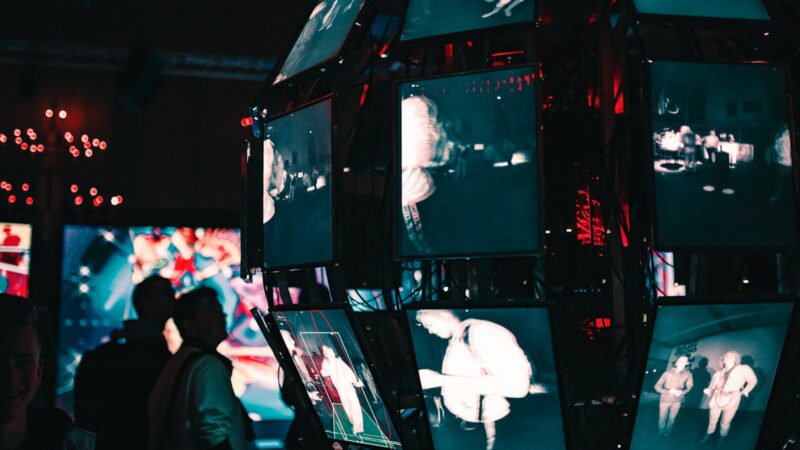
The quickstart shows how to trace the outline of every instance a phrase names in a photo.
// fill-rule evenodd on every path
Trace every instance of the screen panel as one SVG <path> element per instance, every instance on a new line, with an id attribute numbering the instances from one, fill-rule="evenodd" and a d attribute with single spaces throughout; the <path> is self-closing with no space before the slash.
<path id="1" fill-rule="evenodd" d="M 672 0 L 668 1 L 658 0 L 634 0 L 634 5 L 638 13 L 645 14 L 727 19 L 761 20 L 765 21 L 770 19 L 768 14 L 761 0 L 706 0 L 702 1 L 688 0 Z"/>
<path id="2" fill-rule="evenodd" d="M 655 218 L 656 244 L 658 248 L 685 247 L 789 247 L 797 244 L 796 201 L 792 178 L 792 158 L 785 74 L 783 68 L 759 64 L 713 64 L 657 61 L 650 64 L 650 106 L 655 198 Z"/>
<path id="3" fill-rule="evenodd" d="M 400 197 L 396 212 L 397 253 L 401 258 L 515 254 L 535 253 L 540 247 L 539 191 L 535 72 L 532 67 L 517 68 L 405 82 L 398 85 L 397 97 L 399 126 Z"/>
<path id="4" fill-rule="evenodd" d="M 30 250 L 32 235 L 32 226 L 27 224 L 0 222 L 0 292 L 26 298 L 28 298 L 30 269 Z"/>
<path id="5" fill-rule="evenodd" d="M 273 313 L 283 340 L 291 355 L 292 362 L 306 388 L 310 400 L 328 437 L 352 443 L 391 449 L 401 449 L 401 443 L 375 383 L 375 377 L 370 369 L 345 312 L 341 310 L 310 310 L 306 311 L 282 311 Z"/>
<path id="6" fill-rule="evenodd" d="M 662 305 L 658 309 L 640 396 L 631 449 L 684 449 L 707 448 L 716 444 L 729 450 L 755 448 L 792 313 L 792 303 L 754 303 L 750 304 L 726 304 Z M 707 442 L 700 443 L 707 436 Z"/>
<path id="7" fill-rule="evenodd" d="M 320 265 L 333 260 L 333 207 L 331 183 L 332 141 L 331 109 L 333 101 L 329 99 L 302 108 L 268 122 L 266 137 L 263 145 L 264 159 L 263 227 L 264 237 L 264 262 L 267 268 L 281 268 L 315 264 Z"/>
<path id="8" fill-rule="evenodd" d="M 320 0 L 312 11 L 297 40 L 291 49 L 279 73 L 272 84 L 276 84 L 322 63 L 336 56 L 340 51 L 351 29 L 352 29 L 365 0 Z"/>
<path id="9" fill-rule="evenodd" d="M 233 388 L 254 421 L 292 420 L 293 412 L 282 403 L 278 383 L 278 364 L 251 316 L 250 309 L 256 306 L 265 312 L 268 307 L 260 277 L 254 277 L 254 283 L 248 285 L 239 277 L 240 247 L 239 231 L 235 229 L 157 227 L 120 227 L 66 226 L 64 232 L 64 246 L 61 289 L 61 313 L 59 332 L 57 399 L 59 406 L 68 411 L 72 411 L 74 375 L 82 353 L 107 341 L 109 334 L 126 320 L 135 318 L 131 297 L 134 286 L 150 275 L 160 275 L 171 280 L 179 294 L 203 285 L 216 289 L 227 317 L 229 337 L 216 349 L 232 361 L 234 370 L 232 376 Z M 177 351 L 181 343 L 180 335 L 170 320 L 164 330 L 171 352 Z"/>
<path id="10" fill-rule="evenodd" d="M 535 0 L 494 0 L 466 2 L 454 0 L 410 0 L 402 33 L 401 40 L 408 40 L 417 39 L 514 24 L 524 22 L 530 22 L 534 21 Z"/>
<path id="11" fill-rule="evenodd" d="M 415 356 L 429 420 L 435 450 L 483 450 L 487 448 L 514 450 L 530 449 L 533 441 L 542 448 L 566 449 L 554 353 L 547 308 L 498 308 L 494 309 L 432 309 L 407 312 Z"/>

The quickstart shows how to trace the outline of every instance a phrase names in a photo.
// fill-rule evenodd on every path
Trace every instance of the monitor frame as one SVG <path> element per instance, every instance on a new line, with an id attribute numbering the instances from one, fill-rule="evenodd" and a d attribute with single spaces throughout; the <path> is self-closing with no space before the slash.
<path id="1" fill-rule="evenodd" d="M 715 29 L 719 28 L 726 29 L 735 29 L 743 26 L 747 27 L 754 28 L 758 31 L 763 31 L 774 27 L 770 12 L 762 0 L 758 0 L 764 7 L 769 17 L 768 19 L 751 19 L 708 16 L 701 16 L 670 14 L 644 13 L 640 12 L 636 7 L 635 0 L 631 0 L 628 5 L 633 21 L 634 26 L 638 29 L 640 25 L 666 26 L 681 25 L 685 25 L 691 27 Z"/>
<path id="2" fill-rule="evenodd" d="M 647 217 L 650 222 L 648 230 L 652 239 L 654 251 L 700 251 L 737 250 L 758 250 L 789 251 L 800 250 L 800 229 L 795 230 L 795 242 L 791 245 L 764 246 L 760 245 L 738 245 L 734 243 L 726 245 L 695 245 L 662 243 L 659 234 L 656 188 L 655 157 L 652 150 L 653 121 L 652 112 L 652 62 L 666 62 L 723 65 L 758 66 L 777 68 L 783 72 L 785 87 L 785 98 L 784 102 L 787 114 L 787 125 L 789 129 L 792 160 L 791 177 L 791 191 L 793 199 L 795 221 L 800 226 L 800 192 L 796 183 L 800 179 L 798 157 L 798 143 L 795 135 L 796 131 L 795 116 L 792 105 L 793 97 L 789 69 L 786 64 L 766 61 L 716 60 L 709 60 L 678 58 L 658 58 L 640 60 L 639 78 L 642 83 L 642 128 L 642 150 L 646 153 L 643 160 L 646 180 L 649 191 L 643 198 L 649 203 Z"/>
<path id="3" fill-rule="evenodd" d="M 477 303 L 473 305 L 469 303 L 436 301 L 430 302 L 418 302 L 403 306 L 401 310 L 401 323 L 410 343 L 412 368 L 414 372 L 414 387 L 419 397 L 424 417 L 430 417 L 424 394 L 418 374 L 419 368 L 416 351 L 411 333 L 412 324 L 408 318 L 408 312 L 423 310 L 493 310 L 516 309 L 546 309 L 553 354 L 553 358 L 557 384 L 563 437 L 564 437 L 565 450 L 571 448 L 572 438 L 569 433 L 568 417 L 568 409 L 561 357 L 560 345 L 554 325 L 555 309 L 555 304 L 550 301 L 533 302 L 529 300 L 511 300 L 503 303 Z M 425 420 L 426 435 L 432 450 L 436 449 L 429 420 Z"/>
<path id="4" fill-rule="evenodd" d="M 734 297 L 720 296 L 711 296 L 699 298 L 685 297 L 662 297 L 653 302 L 648 311 L 648 323 L 652 324 L 646 332 L 644 342 L 646 349 L 643 355 L 642 364 L 638 367 L 635 396 L 635 401 L 629 413 L 634 420 L 625 435 L 627 448 L 631 446 L 635 431 L 639 408 L 641 401 L 641 393 L 644 386 L 644 370 L 647 365 L 653 340 L 658 313 L 660 307 L 683 306 L 744 305 L 751 304 L 755 305 L 768 303 L 777 304 L 791 304 L 792 306 L 786 331 L 776 365 L 776 369 L 772 376 L 772 383 L 765 410 L 761 420 L 756 445 L 763 440 L 763 423 L 774 402 L 775 392 L 775 382 L 777 375 L 786 369 L 786 364 L 784 352 L 791 336 L 800 328 L 792 319 L 797 313 L 800 298 L 784 295 L 777 295 L 757 294 L 749 296 L 742 296 L 738 295 Z"/>
<path id="5" fill-rule="evenodd" d="M 320 2 L 320 0 L 315 0 L 313 4 L 307 10 L 303 22 L 292 36 L 291 45 L 280 54 L 266 80 L 266 88 L 271 89 L 280 86 L 288 86 L 304 78 L 312 72 L 318 70 L 325 72 L 328 66 L 334 61 L 341 56 L 342 51 L 357 40 L 355 29 L 359 28 L 364 32 L 369 32 L 369 28 L 363 25 L 373 12 L 367 6 L 372 4 L 370 0 L 362 0 L 363 3 L 350 30 L 346 33 L 345 37 L 338 49 L 333 55 L 307 68 L 279 81 L 275 81 L 280 74 L 289 56 L 309 19 L 310 14 Z"/>
<path id="6" fill-rule="evenodd" d="M 404 444 L 400 430 L 398 417 L 399 413 L 388 405 L 386 391 L 382 386 L 382 376 L 375 371 L 375 362 L 365 344 L 366 340 L 354 319 L 355 314 L 349 304 L 322 303 L 324 304 L 305 304 L 277 305 L 267 314 L 261 314 L 264 318 L 268 331 L 271 327 L 274 332 L 264 336 L 269 345 L 275 345 L 273 351 L 281 367 L 289 371 L 295 379 L 301 379 L 299 372 L 290 358 L 287 346 L 280 334 L 280 329 L 275 317 L 276 313 L 293 312 L 329 311 L 335 310 L 343 312 L 348 324 L 353 332 L 356 342 L 372 374 L 376 389 L 382 400 L 393 430 L 398 434 L 397 440 L 403 448 Z M 370 444 L 354 442 L 341 439 L 330 438 L 313 404 L 308 396 L 304 395 L 302 399 L 304 408 L 312 412 L 314 424 L 323 432 L 323 438 L 329 442 L 339 441 L 371 449 L 379 449 L 386 450 L 386 447 L 377 446 Z"/>
<path id="7" fill-rule="evenodd" d="M 341 169 L 338 159 L 339 153 L 339 146 L 337 141 L 338 131 L 335 121 L 338 95 L 334 93 L 331 93 L 289 109 L 266 120 L 264 126 L 289 115 L 325 102 L 330 100 L 330 110 L 331 116 L 329 133 L 331 148 L 331 177 L 330 181 L 331 199 L 331 259 L 307 262 L 300 264 L 278 265 L 267 265 L 266 258 L 266 247 L 268 243 L 263 239 L 264 223 L 260 220 L 259 233 L 263 236 L 260 240 L 262 244 L 261 259 L 258 263 L 263 272 L 275 273 L 289 270 L 327 266 L 337 264 L 340 260 L 340 254 L 339 229 L 337 209 L 339 202 L 338 186 Z M 258 197 L 263 204 L 263 195 L 268 195 L 263 184 L 263 155 L 256 159 L 260 165 L 259 175 L 261 179 L 258 183 L 261 187 Z M 263 139 L 258 144 L 263 145 Z M 256 151 L 261 152 L 260 146 Z"/>
<path id="8" fill-rule="evenodd" d="M 402 189 L 402 145 L 401 140 L 402 122 L 400 91 L 400 86 L 415 82 L 499 72 L 528 68 L 538 71 L 539 63 L 528 63 L 517 65 L 510 65 L 497 68 L 482 69 L 397 80 L 392 83 L 392 115 L 392 162 L 394 166 L 392 173 L 394 180 L 392 186 L 394 190 L 391 214 L 391 235 L 394 262 L 492 258 L 496 257 L 535 256 L 543 254 L 545 250 L 545 200 L 543 131 L 541 78 L 537 75 L 533 81 L 535 117 L 534 129 L 536 146 L 534 154 L 536 175 L 538 216 L 536 226 L 539 245 L 534 249 L 509 252 L 457 253 L 446 253 L 426 255 L 400 255 L 400 234 L 403 229 L 399 226 L 401 218 L 400 214 Z"/>

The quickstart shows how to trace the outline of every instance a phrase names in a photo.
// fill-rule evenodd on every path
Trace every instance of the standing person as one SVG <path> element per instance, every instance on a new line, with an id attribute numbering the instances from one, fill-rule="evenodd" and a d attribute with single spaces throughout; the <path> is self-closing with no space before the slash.
<path id="1" fill-rule="evenodd" d="M 741 363 L 741 355 L 735 351 L 729 351 L 721 356 L 720 361 L 721 368 L 715 372 L 708 387 L 703 391 L 706 396 L 710 397 L 709 404 L 709 422 L 706 434 L 700 443 L 707 443 L 715 433 L 718 422 L 720 426 L 720 438 L 724 440 L 728 436 L 732 421 L 739 407 L 742 396 L 747 397 L 755 387 L 758 381 L 754 372 L 750 366 Z"/>
<path id="2" fill-rule="evenodd" d="M 683 149 L 686 170 L 692 172 L 695 170 L 696 156 L 696 136 L 688 125 L 683 125 L 680 129 L 681 142 Z"/>
<path id="3" fill-rule="evenodd" d="M 689 358 L 684 355 L 678 357 L 671 368 L 663 373 L 653 388 L 660 394 L 659 411 L 659 429 L 657 438 L 668 437 L 671 433 L 676 418 L 684 401 L 686 394 L 693 388 L 693 378 L 691 372 L 686 370 L 689 363 Z"/>
<path id="4" fill-rule="evenodd" d="M 710 130 L 709 135 L 703 139 L 704 153 L 705 159 L 707 159 L 713 163 L 716 161 L 716 155 L 720 148 L 720 139 L 716 134 L 716 130 Z"/>
<path id="5" fill-rule="evenodd" d="M 324 345 L 322 347 L 323 359 L 320 374 L 324 377 L 330 378 L 339 396 L 348 419 L 352 427 L 352 433 L 356 436 L 364 432 L 364 428 L 363 413 L 356 389 L 364 386 L 363 382 L 358 379 L 352 368 L 337 355 L 331 347 Z"/>
<path id="6" fill-rule="evenodd" d="M 175 297 L 170 280 L 159 276 L 153 276 L 144 280 L 133 289 L 132 302 L 139 319 L 125 321 L 122 328 L 111 332 L 110 341 L 83 355 L 75 377 L 75 417 L 78 425 L 97 433 L 97 449 L 134 450 L 147 448 L 147 397 L 171 355 L 163 334 L 164 325 L 171 315 Z"/>
<path id="7" fill-rule="evenodd" d="M 44 340 L 40 330 L 35 326 L 37 321 L 35 307 L 27 300 L 6 294 L 0 294 L 0 449 L 7 450 L 91 450 L 95 448 L 94 434 L 74 427 L 72 420 L 64 411 L 53 408 L 41 408 L 30 405 L 41 380 L 43 367 L 42 350 Z"/>
<path id="8" fill-rule="evenodd" d="M 148 449 L 155 450 L 179 449 L 183 450 L 216 449 L 242 450 L 246 448 L 246 441 L 252 439 L 252 424 L 235 394 L 231 382 L 232 365 L 229 360 L 214 350 L 227 336 L 225 316 L 215 290 L 207 287 L 201 287 L 181 296 L 175 304 L 174 321 L 183 339 L 183 343 L 178 352 L 171 357 L 149 397 L 148 404 L 150 432 Z"/>

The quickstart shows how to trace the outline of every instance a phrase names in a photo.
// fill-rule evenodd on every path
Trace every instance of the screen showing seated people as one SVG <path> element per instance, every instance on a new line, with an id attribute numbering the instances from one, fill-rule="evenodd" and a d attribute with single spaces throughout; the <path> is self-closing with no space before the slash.
<path id="1" fill-rule="evenodd" d="M 239 277 L 240 251 L 240 235 L 237 229 L 190 228 L 66 226 L 64 234 L 57 392 L 59 406 L 72 411 L 74 375 L 83 353 L 107 341 L 126 320 L 137 318 L 131 299 L 133 287 L 151 275 L 159 275 L 170 280 L 178 294 L 203 286 L 215 288 L 227 317 L 229 337 L 216 349 L 233 362 L 232 386 L 251 417 L 256 421 L 292 420 L 293 414 L 281 401 L 278 383 L 278 364 L 249 311 L 255 306 L 265 312 L 268 306 L 260 277 L 254 277 L 254 284 L 247 284 Z M 176 352 L 182 341 L 174 323 L 169 320 L 164 331 L 170 350 Z"/>
<path id="2" fill-rule="evenodd" d="M 653 450 L 719 448 L 742 450 L 755 448 L 792 313 L 792 303 L 754 303 L 750 304 L 676 305 L 659 307 L 657 313 L 639 401 L 631 448 Z"/>
<path id="3" fill-rule="evenodd" d="M 320 0 L 316 4 L 296 41 L 290 51 L 273 85 L 324 62 L 336 56 L 339 52 L 355 22 L 365 0 Z"/>
<path id="4" fill-rule="evenodd" d="M 273 313 L 283 340 L 291 356 L 293 364 L 328 437 L 356 444 L 363 444 L 391 449 L 401 449 L 401 444 L 382 397 L 377 388 L 374 375 L 370 369 L 344 310 L 308 310 L 304 311 L 283 311 Z"/>
<path id="5" fill-rule="evenodd" d="M 266 139 L 263 144 L 263 184 L 264 188 L 263 201 L 264 262 L 267 268 L 284 268 L 294 266 L 316 264 L 320 265 L 333 259 L 331 165 L 332 154 L 331 99 L 299 109 L 267 123 Z"/>
<path id="6" fill-rule="evenodd" d="M 705 0 L 701 1 L 691 0 L 634 0 L 634 4 L 638 13 L 644 14 L 678 16 L 729 19 L 760 20 L 770 20 L 769 16 L 761 0 Z"/>
<path id="7" fill-rule="evenodd" d="M 535 0 L 487 0 L 466 2 L 454 0 L 410 0 L 401 39 L 407 40 L 437 36 L 480 29 L 533 21 L 534 17 Z"/>
<path id="8" fill-rule="evenodd" d="M 652 137 L 656 222 L 656 248 L 687 247 L 779 247 L 796 245 L 798 231 L 792 170 L 792 157 L 785 75 L 781 68 L 760 64 L 711 64 L 657 61 L 650 64 Z"/>
<path id="9" fill-rule="evenodd" d="M 497 71 L 405 82 L 398 86 L 399 133 L 400 198 L 396 213 L 397 252 L 400 257 L 466 256 L 533 253 L 540 248 L 538 189 L 535 71 L 531 66 Z"/>
<path id="10" fill-rule="evenodd" d="M 0 222 L 0 292 L 24 298 L 28 297 L 29 282 L 30 250 L 32 235 L 31 225 L 5 222 Z"/>
<path id="11" fill-rule="evenodd" d="M 488 449 L 527 450 L 535 443 L 537 448 L 566 449 L 554 354 L 547 308 L 524 308 L 407 310 L 407 316 L 435 450 L 484 450 Z"/>

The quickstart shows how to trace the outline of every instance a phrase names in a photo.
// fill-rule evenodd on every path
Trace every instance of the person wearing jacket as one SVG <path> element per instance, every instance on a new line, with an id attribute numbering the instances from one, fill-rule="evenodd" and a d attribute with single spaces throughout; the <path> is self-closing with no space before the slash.
<path id="1" fill-rule="evenodd" d="M 653 388 L 660 394 L 659 411 L 659 428 L 658 437 L 668 437 L 672 430 L 676 418 L 684 401 L 686 395 L 693 387 L 693 378 L 691 372 L 686 370 L 689 363 L 688 356 L 682 355 L 677 358 L 672 367 L 664 372 L 659 379 Z"/>

